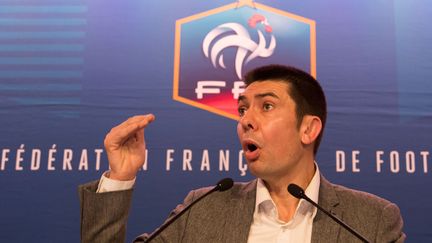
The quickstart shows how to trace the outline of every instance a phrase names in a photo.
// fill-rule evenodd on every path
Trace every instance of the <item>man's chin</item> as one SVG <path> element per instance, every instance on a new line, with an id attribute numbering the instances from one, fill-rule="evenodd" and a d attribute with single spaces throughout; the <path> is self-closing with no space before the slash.
<path id="1" fill-rule="evenodd" d="M 269 173 L 264 170 L 263 168 L 259 168 L 258 161 L 254 161 L 252 162 L 248 162 L 248 169 L 250 173 L 256 177 L 263 179 L 267 178 Z"/>

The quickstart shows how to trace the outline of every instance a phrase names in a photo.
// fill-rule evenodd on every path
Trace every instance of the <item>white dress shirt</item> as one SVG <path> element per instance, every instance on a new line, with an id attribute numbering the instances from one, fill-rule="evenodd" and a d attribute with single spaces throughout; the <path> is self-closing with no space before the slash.
<path id="1" fill-rule="evenodd" d="M 291 242 L 300 243 L 307 243 L 311 242 L 313 220 L 316 214 L 317 209 L 308 202 L 303 199 L 300 200 L 293 217 L 289 222 L 284 222 L 279 220 L 278 213 L 276 206 L 270 195 L 270 194 L 264 183 L 261 179 L 258 179 L 256 197 L 256 202 L 253 220 L 249 233 L 248 243 L 287 243 Z M 305 191 L 305 194 L 315 202 L 317 202 L 319 193 L 320 177 L 318 166 L 316 164 L 316 170 L 313 177 Z"/>

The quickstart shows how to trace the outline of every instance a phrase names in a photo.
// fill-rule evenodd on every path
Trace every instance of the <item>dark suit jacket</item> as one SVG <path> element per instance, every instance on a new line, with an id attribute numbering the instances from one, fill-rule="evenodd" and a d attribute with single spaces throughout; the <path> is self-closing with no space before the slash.
<path id="1" fill-rule="evenodd" d="M 255 205 L 256 185 L 256 180 L 246 183 L 237 183 L 230 190 L 223 192 L 215 192 L 198 203 L 171 225 L 151 242 L 203 242 L 207 243 L 218 242 L 231 242 L 236 243 L 247 242 L 250 227 L 252 223 Z M 403 242 L 405 238 L 402 228 L 403 224 L 399 209 L 396 205 L 386 200 L 367 193 L 353 190 L 340 186 L 332 184 L 321 176 L 319 195 L 319 204 L 343 220 L 372 242 Z M 81 242 L 124 242 L 127 218 L 132 196 L 132 190 L 95 194 L 98 181 L 79 186 L 79 192 L 81 204 Z M 318 211 L 314 220 L 312 231 L 312 242 L 328 243 L 341 242 L 361 242 L 326 215 Z M 190 192 L 183 203 L 177 206 L 170 215 L 176 214 L 192 201 L 211 188 L 203 188 Z M 144 242 L 148 235 L 144 234 L 137 238 L 134 242 Z"/>

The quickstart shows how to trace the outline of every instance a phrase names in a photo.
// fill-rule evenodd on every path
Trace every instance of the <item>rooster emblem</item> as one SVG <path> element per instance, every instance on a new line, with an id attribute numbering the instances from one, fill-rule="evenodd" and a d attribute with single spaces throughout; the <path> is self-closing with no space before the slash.
<path id="1" fill-rule="evenodd" d="M 266 58 L 272 55 L 276 46 L 276 41 L 274 36 L 272 33 L 272 28 L 265 17 L 259 14 L 255 14 L 249 19 L 248 24 L 251 28 L 255 28 L 258 34 L 258 42 L 252 40 L 246 28 L 237 23 L 226 23 L 218 26 L 209 32 L 204 39 L 202 47 L 205 56 L 211 60 L 212 64 L 215 68 L 218 66 L 226 69 L 223 52 L 226 48 L 233 47 L 237 47 L 235 62 L 235 66 L 236 74 L 240 80 L 242 77 L 242 67 L 254 59 L 258 57 Z M 270 36 L 270 42 L 268 46 L 264 35 L 261 30 L 257 29 L 256 28 L 258 24 L 262 24 L 265 30 Z"/>

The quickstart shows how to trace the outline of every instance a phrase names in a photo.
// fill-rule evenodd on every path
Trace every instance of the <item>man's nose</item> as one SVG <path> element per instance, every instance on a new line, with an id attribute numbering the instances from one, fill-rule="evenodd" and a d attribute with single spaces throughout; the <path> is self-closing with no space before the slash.
<path id="1" fill-rule="evenodd" d="M 240 119 L 240 121 L 239 121 L 245 131 L 250 130 L 256 130 L 257 128 L 257 124 L 255 116 L 253 110 L 249 109 L 248 109 Z"/>

